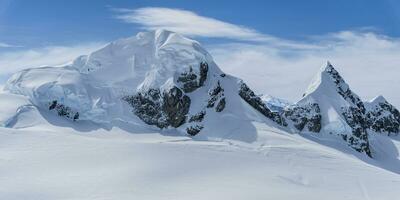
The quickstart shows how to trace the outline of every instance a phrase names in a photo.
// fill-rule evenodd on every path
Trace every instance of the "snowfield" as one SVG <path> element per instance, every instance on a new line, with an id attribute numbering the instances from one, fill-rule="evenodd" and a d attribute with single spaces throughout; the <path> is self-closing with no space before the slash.
<path id="1" fill-rule="evenodd" d="M 35 199 L 40 200 L 69 199 L 80 200 L 147 199 L 151 200 L 222 199 L 254 199 L 357 200 L 395 200 L 400 196 L 400 133 L 400 112 L 381 96 L 369 102 L 363 102 L 338 73 L 329 62 L 323 66 L 303 97 L 296 103 L 266 95 L 258 96 L 242 80 L 222 72 L 209 54 L 195 41 L 165 30 L 156 30 L 113 42 L 89 55 L 80 57 L 66 66 L 37 68 L 24 70 L 13 75 L 8 81 L 4 92 L 0 92 L 0 199 L 13 200 Z"/>
<path id="2" fill-rule="evenodd" d="M 297 134 L 288 133 L 261 123 L 253 122 L 258 138 L 250 143 L 233 140 L 203 140 L 164 132 L 160 133 L 148 127 L 132 126 L 123 124 L 113 127 L 101 127 L 89 122 L 70 122 L 49 112 L 32 109 L 19 116 L 20 123 L 27 123 L 27 119 L 36 118 L 34 125 L 25 127 L 17 123 L 17 128 L 0 128 L 0 199 L 182 199 L 321 199 L 374 199 L 378 200 L 396 199 L 399 194 L 400 174 L 398 150 L 400 146 L 400 137 L 392 137 L 389 142 L 386 136 L 378 136 L 374 141 L 380 144 L 383 149 L 390 150 L 386 154 L 393 154 L 398 160 L 376 161 L 362 154 L 358 156 L 344 145 L 333 140 L 329 142 Z M 246 134 L 254 130 L 241 129 L 240 134 Z"/>
<path id="3" fill-rule="evenodd" d="M 399 193 L 400 178 L 398 174 L 364 162 L 351 154 L 338 151 L 303 138 L 299 135 L 285 133 L 261 124 L 255 124 L 259 138 L 255 143 L 243 143 L 235 141 L 197 141 L 188 137 L 176 136 L 167 136 L 151 132 L 131 133 L 118 128 L 107 130 L 78 124 L 78 127 L 56 127 L 49 125 L 19 129 L 0 128 L 0 199 L 173 199 L 321 199 L 396 199 Z M 394 140 L 396 148 L 400 148 L 400 141 Z M 84 131 L 78 131 L 73 129 L 87 129 Z"/>

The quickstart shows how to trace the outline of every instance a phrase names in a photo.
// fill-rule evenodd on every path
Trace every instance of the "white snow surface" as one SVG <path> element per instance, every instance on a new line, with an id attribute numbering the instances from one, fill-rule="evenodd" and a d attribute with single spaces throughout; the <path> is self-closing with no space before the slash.
<path id="1" fill-rule="evenodd" d="M 116 41 L 89 55 L 77 58 L 72 64 L 61 67 L 47 67 L 25 70 L 14 75 L 8 82 L 5 88 L 7 92 L 0 94 L 0 199 L 14 200 L 27 199 L 102 199 L 176 199 L 308 199 L 345 199 L 392 200 L 398 198 L 400 182 L 400 162 L 399 158 L 400 136 L 390 137 L 374 134 L 369 135 L 370 145 L 374 158 L 370 158 L 351 149 L 342 140 L 315 133 L 294 133 L 279 127 L 252 108 L 237 95 L 240 79 L 228 75 L 221 77 L 222 73 L 211 57 L 198 43 L 171 32 L 160 30 L 141 34 L 134 37 Z M 199 136 L 189 137 L 181 133 L 181 129 L 159 129 L 145 124 L 131 113 L 131 109 L 119 101 L 121 96 L 152 87 L 167 88 L 176 83 L 176 74 L 198 65 L 203 60 L 209 64 L 208 78 L 204 86 L 189 94 L 192 104 L 189 114 L 199 113 L 206 99 L 205 95 L 219 80 L 227 100 L 226 108 L 220 113 L 207 108 L 207 116 L 204 120 L 204 128 Z M 335 130 L 350 131 L 338 112 L 340 107 L 349 104 L 336 93 L 326 91 L 336 91 L 323 69 L 299 104 L 317 101 L 320 105 L 326 131 Z M 75 122 L 58 116 L 47 109 L 50 100 L 56 100 L 82 113 L 82 119 Z M 276 104 L 289 104 L 283 101 L 272 101 Z M 263 99 L 269 101 L 278 99 Z"/>
<path id="2" fill-rule="evenodd" d="M 399 162 L 375 161 L 365 157 L 357 157 L 347 148 L 331 142 L 336 148 L 327 147 L 297 134 L 292 134 L 278 130 L 263 123 L 252 122 L 258 139 L 250 143 L 234 140 L 198 140 L 184 136 L 165 135 L 140 126 L 123 126 L 102 128 L 87 122 L 80 121 L 76 123 L 64 120 L 42 110 L 42 115 L 37 115 L 37 109 L 27 112 L 25 118 L 44 117 L 43 122 L 33 126 L 18 128 L 0 128 L 0 199 L 14 200 L 29 199 L 51 200 L 56 199 L 83 199 L 87 200 L 124 199 L 262 199 L 323 199 L 351 199 L 390 200 L 398 198 L 400 179 Z M 378 137 L 374 141 L 382 147 L 390 145 L 387 153 L 396 155 L 400 145 L 399 138 Z M 245 127 L 238 131 L 243 135 L 255 131 Z"/>

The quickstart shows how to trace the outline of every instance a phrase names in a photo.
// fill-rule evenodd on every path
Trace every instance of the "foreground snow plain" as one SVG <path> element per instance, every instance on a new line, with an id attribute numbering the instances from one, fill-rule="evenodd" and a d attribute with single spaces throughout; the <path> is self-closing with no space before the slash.
<path id="1" fill-rule="evenodd" d="M 400 177 L 398 164 L 393 159 L 387 163 L 379 159 L 373 160 L 361 154 L 359 156 L 341 144 L 330 143 L 326 146 L 319 144 L 325 142 L 298 134 L 291 134 L 271 127 L 264 123 L 252 122 L 256 130 L 257 136 L 256 140 L 250 143 L 233 140 L 206 140 L 171 134 L 172 130 L 160 133 L 150 127 L 141 126 L 129 127 L 123 123 L 113 127 L 102 127 L 84 121 L 72 122 L 49 113 L 31 108 L 13 117 L 12 128 L 0 128 L 0 199 L 184 199 L 346 199 L 397 199 L 399 195 Z M 391 144 L 393 150 L 387 153 L 392 157 L 398 157 L 397 153 L 400 146 L 400 138 L 392 138 L 390 144 L 380 144 L 387 148 Z M 375 137 L 373 142 L 383 142 L 388 141 Z M 7 98 L 3 98 L 1 104 L 5 105 Z M 239 131 L 245 133 L 249 131 L 245 128 Z M 1 107 L 1 113 L 5 113 L 5 107 Z M 22 96 L 20 104 L 25 103 Z"/>

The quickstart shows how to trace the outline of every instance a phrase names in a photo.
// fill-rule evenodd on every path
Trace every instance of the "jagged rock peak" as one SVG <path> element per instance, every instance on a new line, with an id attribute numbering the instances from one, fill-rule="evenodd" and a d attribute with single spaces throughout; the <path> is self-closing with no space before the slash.
<path id="1" fill-rule="evenodd" d="M 368 127 L 365 117 L 366 109 L 363 101 L 351 89 L 339 73 L 330 62 L 328 62 L 320 68 L 320 70 L 314 78 L 303 98 L 297 103 L 300 105 L 304 105 L 310 102 L 313 102 L 319 105 L 321 116 L 321 130 L 326 133 L 340 136 L 354 149 L 360 152 L 365 152 L 368 156 L 372 156 L 369 148 L 368 133 L 367 131 Z"/>
<path id="2" fill-rule="evenodd" d="M 339 94 L 342 98 L 337 99 L 338 102 L 341 102 L 341 104 L 347 104 L 347 106 L 355 106 L 362 110 L 361 112 L 365 113 L 365 108 L 363 103 L 359 96 L 352 91 L 349 86 L 338 72 L 328 60 L 326 64 L 322 66 L 312 82 L 303 96 L 304 97 L 313 93 L 314 93 L 314 96 L 320 94 L 324 94 L 332 97 L 337 96 L 335 93 Z"/>
<path id="3" fill-rule="evenodd" d="M 367 109 L 366 118 L 369 128 L 377 133 L 380 133 L 390 135 L 398 135 L 400 131 L 400 114 L 399 110 L 389 103 L 384 97 L 380 95 L 369 101 L 365 103 Z"/>

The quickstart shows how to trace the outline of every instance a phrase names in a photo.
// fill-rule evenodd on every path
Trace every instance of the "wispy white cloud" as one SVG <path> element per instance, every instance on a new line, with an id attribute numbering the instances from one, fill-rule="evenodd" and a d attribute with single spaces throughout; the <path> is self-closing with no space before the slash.
<path id="1" fill-rule="evenodd" d="M 114 8 L 110 8 L 115 14 L 115 18 L 127 23 L 131 23 L 139 25 L 142 29 L 147 30 L 165 29 L 182 34 L 186 36 L 195 37 L 202 37 L 223 38 L 232 39 L 240 41 L 248 41 L 259 42 L 279 48 L 296 49 L 317 49 L 321 47 L 311 43 L 307 43 L 288 40 L 262 33 L 248 27 L 227 22 L 212 18 L 199 15 L 194 12 L 186 10 L 170 8 L 154 7 L 145 7 L 136 9 Z"/>
<path id="2" fill-rule="evenodd" d="M 40 48 L 26 50 L 10 51 L 4 52 L 0 52 L 0 78 L 5 77 L 10 74 L 25 68 L 38 67 L 46 65 L 58 65 L 66 63 L 76 58 L 77 56 L 86 54 L 97 49 L 101 47 L 105 43 L 99 43 L 90 43 L 77 45 L 65 46 L 51 46 Z"/>
<path id="3" fill-rule="evenodd" d="M 209 46 L 209 48 L 216 61 L 223 70 L 228 73 L 233 74 L 244 79 L 260 93 L 269 94 L 294 101 L 298 100 L 321 65 L 325 64 L 328 59 L 333 63 L 355 92 L 365 99 L 370 99 L 377 95 L 382 94 L 396 106 L 400 108 L 400 80 L 399 76 L 400 72 L 400 39 L 392 38 L 372 33 L 345 31 L 339 33 L 331 34 L 321 37 L 315 43 L 321 48 L 315 49 L 302 49 L 290 50 L 263 44 L 251 44 L 237 43 Z"/>
<path id="4" fill-rule="evenodd" d="M 303 44 L 291 41 L 284 40 L 273 36 L 261 33 L 253 29 L 244 26 L 238 25 L 208 17 L 202 16 L 190 11 L 179 9 L 156 7 L 144 7 L 146 8 L 132 9 L 111 9 L 116 13 L 115 17 L 127 23 L 139 24 L 143 29 L 148 30 L 165 29 L 179 33 L 187 36 L 225 38 L 247 41 L 251 41 L 264 42 L 276 45 L 294 48 L 314 48 L 315 46 L 308 44 Z"/>
<path id="5" fill-rule="evenodd" d="M 127 9 L 112 9 L 117 13 L 115 17 L 129 23 L 134 23 L 142 25 L 147 30 L 161 29 L 166 29 L 186 35 L 193 36 L 218 37 L 224 37 L 236 39 L 259 41 L 269 40 L 270 38 L 252 29 L 246 27 L 233 24 L 207 17 L 201 16 L 193 12 L 185 10 L 177 9 L 154 7 L 146 7 L 133 10 Z"/>

